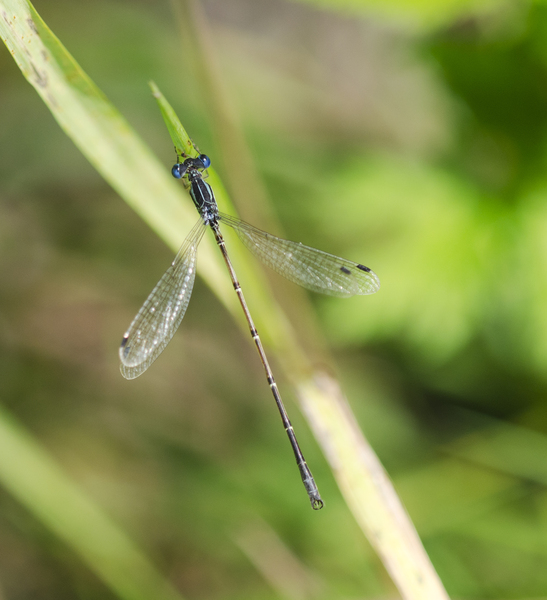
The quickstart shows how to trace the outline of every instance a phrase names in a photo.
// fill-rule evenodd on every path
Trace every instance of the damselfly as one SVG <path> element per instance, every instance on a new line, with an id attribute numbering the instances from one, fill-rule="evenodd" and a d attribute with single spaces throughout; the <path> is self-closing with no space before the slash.
<path id="1" fill-rule="evenodd" d="M 123 338 L 119 352 L 122 375 L 129 380 L 138 377 L 155 361 L 168 344 L 182 321 L 191 296 L 196 271 L 197 249 L 207 227 L 211 228 L 228 270 L 266 373 L 267 379 L 293 450 L 302 480 L 314 509 L 321 509 L 323 505 L 317 486 L 301 451 L 280 394 L 258 333 L 255 327 L 225 245 L 219 223 L 230 226 L 249 250 L 269 267 L 290 280 L 313 291 L 335 296 L 345 297 L 375 293 L 379 288 L 379 280 L 375 273 L 365 266 L 298 243 L 282 239 L 265 232 L 239 219 L 219 212 L 212 188 L 204 179 L 203 171 L 211 165 L 210 159 L 203 154 L 196 158 L 179 159 L 172 169 L 173 176 L 178 179 L 186 178 L 192 199 L 200 215 L 199 220 L 187 236 L 173 262 L 144 303 Z"/>

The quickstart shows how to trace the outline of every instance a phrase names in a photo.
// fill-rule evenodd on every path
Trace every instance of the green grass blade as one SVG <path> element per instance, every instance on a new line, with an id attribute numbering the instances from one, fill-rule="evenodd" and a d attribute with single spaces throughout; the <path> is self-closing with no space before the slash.
<path id="1" fill-rule="evenodd" d="M 90 568 L 123 600 L 182 600 L 182 598 L 152 565 L 148 559 L 129 538 L 63 471 L 45 449 L 22 428 L 5 409 L 0 406 L 0 479 L 3 485 L 47 527 L 78 552 Z"/>
<path id="2" fill-rule="evenodd" d="M 156 99 L 161 112 L 173 143 L 175 147 L 177 155 L 181 155 L 196 158 L 199 154 L 192 141 L 169 102 L 165 98 L 155 83 L 151 81 L 149 85 L 152 91 L 153 95 Z"/>
<path id="3" fill-rule="evenodd" d="M 4 0 L 0 5 L 3 9 L 0 21 L 0 35 L 26 78 L 41 97 L 60 126 L 104 178 L 171 248 L 178 250 L 184 236 L 196 220 L 195 210 L 189 198 L 152 153 L 119 112 L 96 86 L 39 16 L 32 5 L 24 0 Z M 214 243 L 205 239 L 200 250 L 200 265 L 202 276 L 227 306 L 236 306 L 231 298 L 229 281 L 214 250 Z"/>

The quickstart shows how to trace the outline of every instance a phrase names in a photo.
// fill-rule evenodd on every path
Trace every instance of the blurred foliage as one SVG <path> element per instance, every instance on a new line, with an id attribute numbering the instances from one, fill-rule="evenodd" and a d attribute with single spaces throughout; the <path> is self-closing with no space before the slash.
<path id="1" fill-rule="evenodd" d="M 432 3 L 427 0 L 414 0 L 410 2 L 406 0 L 297 0 L 317 7 L 328 9 L 343 14 L 366 16 L 374 15 L 380 18 L 388 18 L 395 21 L 404 22 L 405 26 L 427 30 L 449 25 L 456 20 L 471 16 L 483 16 L 497 9 L 508 9 L 511 4 L 498 2 L 494 0 L 440 0 Z"/>
<path id="2" fill-rule="evenodd" d="M 364 429 L 390 473 L 452 598 L 526 598 L 547 596 L 547 384 L 547 120 L 547 9 L 543 3 L 386 3 L 384 12 L 319 10 L 309 2 L 212 0 L 205 2 L 223 72 L 258 167 L 287 236 L 369 265 L 379 274 L 383 287 L 375 297 L 346 300 L 313 297 L 318 317 L 335 352 L 347 393 Z M 327 505 L 318 518 L 307 506 L 253 349 L 204 286 L 198 282 L 181 332 L 139 385 L 124 382 L 117 370 L 117 344 L 127 324 L 173 256 L 94 171 L 66 138 L 5 51 L 0 54 L 0 399 L 40 439 L 81 486 L 144 547 L 162 571 L 187 598 L 377 598 L 394 593 L 382 566 L 363 540 L 301 418 L 293 408 L 291 415 Z M 154 79 L 186 122 L 194 140 L 223 169 L 193 69 L 183 50 L 167 3 L 50 2 L 36 8 L 75 57 L 170 168 L 174 153 L 146 81 Z M 0 598 L 114 598 L 60 541 L 5 492 L 0 492 Z M 280 582 L 269 580 L 262 565 L 273 555 L 279 561 Z M 436 13 L 418 28 L 409 13 Z"/>

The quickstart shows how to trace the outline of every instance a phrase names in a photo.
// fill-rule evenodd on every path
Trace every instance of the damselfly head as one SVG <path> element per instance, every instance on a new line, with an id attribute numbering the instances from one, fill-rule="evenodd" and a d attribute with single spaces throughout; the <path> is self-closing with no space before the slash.
<path id="1" fill-rule="evenodd" d="M 177 162 L 172 169 L 172 175 L 178 179 L 182 179 L 186 175 L 188 175 L 191 170 L 199 170 L 199 171 L 207 169 L 212 164 L 210 159 L 206 154 L 201 154 L 199 157 L 195 158 L 190 157 L 185 159 L 184 162 Z"/>

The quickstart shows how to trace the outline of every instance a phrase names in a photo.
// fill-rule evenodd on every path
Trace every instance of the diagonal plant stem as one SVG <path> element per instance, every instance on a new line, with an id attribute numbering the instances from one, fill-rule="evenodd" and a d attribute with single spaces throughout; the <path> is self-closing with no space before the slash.
<path id="1" fill-rule="evenodd" d="M 252 286 L 253 303 L 258 306 L 258 316 L 270 316 L 260 321 L 260 328 L 265 330 L 286 376 L 294 386 L 302 409 L 332 469 L 339 487 L 357 522 L 381 558 L 403 598 L 410 600 L 447 600 L 448 596 L 429 558 L 413 525 L 380 461 L 365 438 L 337 381 L 323 370 L 316 369 L 297 342 L 293 330 L 279 306 L 271 307 L 272 295 L 268 285 L 256 270 L 246 281 L 246 287 Z M 192 41 L 204 96 L 208 101 L 217 130 L 223 133 L 217 139 L 221 154 L 234 158 L 233 140 L 237 140 L 237 144 L 244 159 L 239 162 L 237 169 L 231 169 L 231 188 L 246 190 L 248 182 L 256 180 L 250 156 L 233 110 L 229 106 L 229 96 L 223 83 L 207 21 L 199 3 L 195 0 L 171 0 L 175 6 L 180 6 L 181 24 Z M 270 213 L 267 209 L 257 216 L 260 221 L 267 220 Z M 264 202 L 254 202 L 255 209 L 264 206 Z M 241 185 L 232 177 L 242 177 Z"/>
<path id="2" fill-rule="evenodd" d="M 104 178 L 147 223 L 175 250 L 180 246 L 182 233 L 195 223 L 195 210 L 187 197 L 124 118 L 96 86 L 43 21 L 28 0 L 0 0 L 0 34 L 21 71 L 43 100 L 60 126 Z M 204 240 L 200 255 L 203 276 L 225 304 L 236 305 L 224 291 L 231 289 L 212 242 Z M 187 138 L 184 142 L 188 148 L 192 143 Z"/>
<path id="3" fill-rule="evenodd" d="M 410 600 L 446 600 L 447 596 L 400 501 L 376 456 L 364 438 L 337 382 L 331 377 L 316 369 L 297 343 L 291 327 L 282 310 L 269 293 L 263 276 L 256 270 L 250 258 L 237 260 L 252 277 L 247 277 L 260 314 L 260 326 L 286 375 L 295 388 L 303 410 L 329 462 L 344 496 L 357 521 L 380 556 L 403 597 Z M 0 0 L 0 34 L 26 78 L 34 87 L 63 129 L 103 176 L 134 209 L 176 250 L 180 242 L 180 233 L 196 219 L 188 199 L 182 202 L 178 188 L 138 137 L 82 70 L 37 14 L 32 5 L 24 0 Z M 226 274 L 220 268 L 220 261 L 211 255 L 212 245 L 205 245 L 200 260 L 200 273 L 237 320 L 242 323 Z M 0 477 L 5 485 L 34 512 L 39 513 L 31 494 L 22 494 L 0 462 Z M 75 547 L 88 562 L 113 588 L 119 591 L 100 569 L 94 555 Z M 228 199 L 217 176 L 212 171 L 210 181 L 215 189 L 219 203 L 226 205 Z M 205 31 L 204 25 L 193 29 L 198 49 Z M 150 598 L 167 598 L 158 594 L 148 594 Z M 190 6 L 196 15 L 197 6 L 194 2 Z M 33 482 L 30 476 L 25 485 L 31 486 Z"/>

